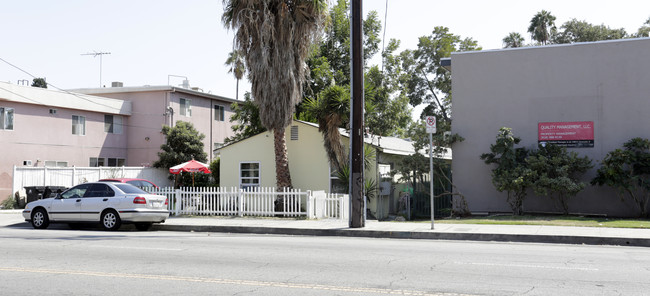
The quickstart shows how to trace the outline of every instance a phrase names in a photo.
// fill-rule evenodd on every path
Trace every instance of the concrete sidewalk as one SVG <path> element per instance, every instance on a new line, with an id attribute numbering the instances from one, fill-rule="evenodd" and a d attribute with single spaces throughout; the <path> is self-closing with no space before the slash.
<path id="1" fill-rule="evenodd" d="M 162 224 L 155 224 L 152 230 L 240 233 L 293 235 L 361 237 L 380 238 L 459 240 L 484 241 L 550 243 L 602 245 L 639 246 L 650 247 L 650 229 L 612 228 L 556 226 L 517 225 L 492 225 L 436 223 L 433 231 L 430 223 L 410 222 L 379 222 L 375 220 L 366 220 L 366 228 L 350 229 L 347 221 L 331 220 L 302 220 L 271 218 L 209 217 L 172 217 Z M 0 227 L 25 223 L 18 209 L 13 211 L 0 211 Z"/>

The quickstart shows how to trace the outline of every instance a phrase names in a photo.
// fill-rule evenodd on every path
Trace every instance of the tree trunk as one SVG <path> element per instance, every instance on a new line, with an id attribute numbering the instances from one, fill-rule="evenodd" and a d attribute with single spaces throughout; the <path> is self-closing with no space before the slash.
<path id="1" fill-rule="evenodd" d="M 285 128 L 275 128 L 274 131 L 274 148 L 275 152 L 276 174 L 276 185 L 278 190 L 281 190 L 283 188 L 291 188 L 291 178 L 289 168 L 285 136 Z"/>
<path id="2" fill-rule="evenodd" d="M 238 100 L 238 96 L 239 80 L 241 79 L 236 79 L 236 98 L 234 99 Z"/>
<path id="3" fill-rule="evenodd" d="M 565 215 L 569 215 L 568 201 L 568 197 L 562 194 L 562 193 L 558 193 L 558 198 L 562 207 L 563 213 Z"/>
<path id="4" fill-rule="evenodd" d="M 324 146 L 331 164 L 334 169 L 341 171 L 344 167 L 348 166 L 348 161 L 345 156 L 344 148 L 341 142 L 341 137 L 338 129 L 341 121 L 339 115 L 335 114 L 331 114 L 326 116 L 324 119 L 319 121 L 319 130 L 323 136 Z"/>

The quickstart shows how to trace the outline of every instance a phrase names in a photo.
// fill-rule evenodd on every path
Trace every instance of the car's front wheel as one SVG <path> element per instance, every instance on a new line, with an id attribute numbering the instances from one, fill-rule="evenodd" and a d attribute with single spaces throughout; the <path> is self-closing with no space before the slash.
<path id="1" fill-rule="evenodd" d="M 110 231 L 114 231 L 120 228 L 121 224 L 121 220 L 118 214 L 113 210 L 106 210 L 101 216 L 101 224 L 104 229 Z"/>
<path id="2" fill-rule="evenodd" d="M 32 213 L 31 218 L 31 222 L 32 226 L 36 229 L 44 229 L 48 227 L 49 225 L 49 219 L 47 214 L 45 210 L 41 208 L 36 208 Z"/>

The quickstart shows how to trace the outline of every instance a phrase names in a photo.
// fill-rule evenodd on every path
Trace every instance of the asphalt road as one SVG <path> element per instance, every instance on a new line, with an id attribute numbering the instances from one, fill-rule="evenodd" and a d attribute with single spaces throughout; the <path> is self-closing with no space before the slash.
<path id="1" fill-rule="evenodd" d="M 227 234 L 158 231 L 139 232 L 127 227 L 119 232 L 107 232 L 94 229 L 70 230 L 64 225 L 45 230 L 34 230 L 25 225 L 0 228 L 0 293 L 6 295 L 314 295 L 648 295 L 650 291 L 650 248 L 627 247 L 502 243 L 354 238 Z"/>

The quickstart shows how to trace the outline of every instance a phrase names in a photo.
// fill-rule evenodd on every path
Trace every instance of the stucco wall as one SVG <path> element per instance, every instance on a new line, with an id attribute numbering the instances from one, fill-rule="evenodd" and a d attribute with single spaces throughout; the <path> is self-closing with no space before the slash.
<path id="1" fill-rule="evenodd" d="M 127 140 L 125 134 L 109 134 L 104 131 L 104 113 L 56 108 L 56 114 L 49 114 L 50 107 L 46 106 L 21 103 L 14 103 L 0 100 L 0 106 L 14 109 L 14 130 L 0 130 L 0 143 L 2 147 L 0 155 L 0 200 L 4 199 L 11 194 L 13 165 L 23 166 L 23 160 L 32 160 L 32 166 L 42 167 L 46 161 L 56 161 L 67 162 L 67 166 L 89 166 L 90 157 L 119 158 L 126 158 L 126 150 Z M 86 128 L 85 135 L 72 135 L 72 115 L 85 116 Z M 128 124 L 128 116 L 124 116 L 125 124 Z"/>
<path id="2" fill-rule="evenodd" d="M 166 107 L 170 106 L 174 109 L 173 122 L 182 121 L 191 122 L 198 131 L 205 135 L 204 141 L 204 150 L 208 156 L 208 163 L 213 159 L 212 151 L 215 143 L 223 143 L 225 138 L 234 135 L 231 128 L 233 124 L 229 120 L 233 113 L 230 107 L 231 103 L 214 100 L 186 93 L 172 92 L 168 90 L 121 92 L 121 88 L 116 88 L 114 93 L 107 93 L 110 89 L 94 95 L 130 101 L 133 105 L 134 115 L 130 120 L 130 124 L 128 128 L 129 154 L 127 164 L 133 166 L 151 166 L 158 158 L 157 154 L 160 150 L 160 146 L 166 141 L 164 136 L 160 132 L 163 125 L 171 125 L 172 116 L 166 112 Z M 180 115 L 180 98 L 191 99 L 191 116 Z M 214 119 L 214 105 L 224 106 L 225 121 L 219 121 Z M 90 89 L 88 93 L 94 93 Z"/>
<path id="3" fill-rule="evenodd" d="M 452 167 L 455 184 L 466 197 L 471 212 L 494 212 L 511 211 L 506 202 L 506 193 L 497 192 L 491 182 L 491 167 L 484 164 L 479 157 L 482 153 L 489 152 L 489 145 L 494 143 L 499 127 L 510 127 L 516 136 L 522 138 L 521 146 L 536 149 L 538 122 L 594 121 L 594 148 L 569 148 L 569 150 L 592 159 L 596 167 L 586 175 L 585 180 L 590 180 L 607 152 L 620 147 L 632 137 L 650 138 L 650 118 L 647 114 L 650 109 L 650 39 L 640 39 L 514 49 L 452 54 L 453 123 L 452 131 L 467 139 L 453 146 L 454 156 Z M 614 191 L 606 187 L 589 187 L 569 202 L 571 212 L 620 216 L 637 215 L 635 205 L 629 202 L 620 202 Z M 533 196 L 532 192 L 524 203 L 525 211 L 553 212 L 558 210 L 549 198 Z"/>
<path id="4" fill-rule="evenodd" d="M 291 126 L 287 127 L 285 134 L 293 188 L 305 190 L 324 190 L 329 193 L 329 171 L 327 158 L 322 145 L 322 138 L 317 129 L 295 121 L 292 125 L 298 126 L 298 140 L 291 140 Z M 239 163 L 244 162 L 260 162 L 261 187 L 276 187 L 275 163 L 273 145 L 273 133 L 265 132 L 248 139 L 222 148 L 220 152 L 220 170 L 221 186 L 230 187 L 239 187 Z"/>
<path id="5" fill-rule="evenodd" d="M 205 135 L 204 144 L 204 149 L 208 155 L 208 159 L 212 161 L 212 151 L 214 147 L 214 143 L 223 143 L 225 138 L 234 135 L 231 128 L 232 124 L 229 120 L 233 113 L 230 108 L 230 102 L 219 102 L 209 99 L 188 94 L 180 93 L 170 93 L 171 106 L 175 109 L 174 122 L 181 121 L 191 122 L 198 131 Z M 180 115 L 180 98 L 191 99 L 191 116 L 186 116 Z M 214 118 L 214 105 L 224 106 L 225 121 L 216 121 Z"/>
<path id="6" fill-rule="evenodd" d="M 128 166 L 151 166 L 158 158 L 157 154 L 160 150 L 160 146 L 165 142 L 165 137 L 161 132 L 163 123 L 169 125 L 169 123 L 164 115 L 167 104 L 166 93 L 162 91 L 156 92 L 133 92 L 119 93 L 97 94 L 97 95 L 131 102 L 135 114 L 129 118 L 129 123 L 124 128 L 124 132 L 127 136 L 129 147 L 126 161 Z"/>

